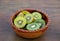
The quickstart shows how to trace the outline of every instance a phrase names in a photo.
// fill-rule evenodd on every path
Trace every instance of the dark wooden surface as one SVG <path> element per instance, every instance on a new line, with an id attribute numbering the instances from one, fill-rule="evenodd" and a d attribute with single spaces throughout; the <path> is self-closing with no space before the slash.
<path id="1" fill-rule="evenodd" d="M 60 0 L 0 0 L 0 41 L 60 41 Z M 46 13 L 47 13 L 50 18 L 51 22 L 48 29 L 44 35 L 43 36 L 36 39 L 31 40 L 20 38 L 22 37 L 17 36 L 11 27 L 10 23 L 9 19 L 10 20 L 11 15 L 15 13 L 17 10 L 22 9 L 24 8 L 29 8 L 41 10 Z"/>

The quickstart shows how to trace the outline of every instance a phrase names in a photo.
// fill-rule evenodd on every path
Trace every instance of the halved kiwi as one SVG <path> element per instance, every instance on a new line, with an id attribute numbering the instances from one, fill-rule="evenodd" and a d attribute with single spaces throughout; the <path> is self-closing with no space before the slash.
<path id="1" fill-rule="evenodd" d="M 23 18 L 24 14 L 20 13 L 16 16 L 19 17 L 17 16 L 22 16 Z"/>
<path id="2" fill-rule="evenodd" d="M 35 20 L 40 19 L 42 19 L 42 15 L 38 12 L 33 12 L 32 14 Z"/>
<path id="3" fill-rule="evenodd" d="M 30 14 L 30 12 L 24 10 L 20 12 L 25 15 L 27 14 Z"/>
<path id="4" fill-rule="evenodd" d="M 22 11 L 17 15 L 19 16 L 23 16 L 27 14 L 30 14 L 30 12 L 24 10 Z"/>
<path id="5" fill-rule="evenodd" d="M 38 23 L 41 27 L 41 28 L 45 26 L 45 20 L 41 19 L 39 19 L 34 22 Z"/>
<path id="6" fill-rule="evenodd" d="M 33 17 L 32 14 L 27 14 L 24 16 L 27 22 L 27 23 L 31 23 L 33 21 Z"/>
<path id="7" fill-rule="evenodd" d="M 26 19 L 25 18 L 20 16 L 21 17 L 16 17 L 14 20 L 14 24 L 19 28 L 23 28 L 26 24 Z"/>
<path id="8" fill-rule="evenodd" d="M 26 29 L 32 31 L 37 30 L 41 27 L 37 24 L 39 23 L 30 23 L 32 24 L 28 24 L 26 28 Z"/>

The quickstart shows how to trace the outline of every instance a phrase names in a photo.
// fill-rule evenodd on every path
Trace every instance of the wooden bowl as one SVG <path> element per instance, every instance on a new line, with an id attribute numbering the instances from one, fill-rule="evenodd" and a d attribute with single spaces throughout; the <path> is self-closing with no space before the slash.
<path id="1" fill-rule="evenodd" d="M 17 28 L 14 24 L 13 22 L 16 17 L 22 10 L 17 11 L 11 18 L 11 24 L 14 31 L 20 36 L 24 38 L 36 38 L 40 36 L 47 30 L 49 23 L 49 19 L 47 15 L 39 10 L 27 9 L 23 9 L 30 12 L 31 12 L 31 13 L 36 11 L 41 13 L 43 17 L 43 18 L 46 22 L 46 26 L 36 31 L 30 31 L 22 29 Z"/>

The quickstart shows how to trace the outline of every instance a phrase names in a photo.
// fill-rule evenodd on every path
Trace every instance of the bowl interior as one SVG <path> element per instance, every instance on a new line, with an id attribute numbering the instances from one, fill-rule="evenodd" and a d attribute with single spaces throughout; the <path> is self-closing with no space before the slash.
<path id="1" fill-rule="evenodd" d="M 37 10 L 33 10 L 27 9 L 29 10 L 24 9 L 27 11 L 31 12 L 30 13 L 34 12 L 38 12 L 42 14 L 42 19 L 44 19 L 46 23 L 47 26 L 48 23 L 48 17 L 46 16 L 47 15 L 42 12 Z M 16 17 L 22 10 L 17 12 L 15 13 L 17 14 L 13 15 L 12 19 L 12 23 L 14 26 L 14 20 Z"/>

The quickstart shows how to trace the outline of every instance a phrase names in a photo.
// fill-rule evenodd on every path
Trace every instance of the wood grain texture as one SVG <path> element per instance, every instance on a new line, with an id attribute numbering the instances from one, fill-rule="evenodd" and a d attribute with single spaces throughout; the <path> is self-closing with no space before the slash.
<path id="1" fill-rule="evenodd" d="M 0 41 L 60 41 L 60 0 L 0 0 Z M 13 14 L 18 10 L 20 9 L 24 9 L 25 8 L 29 8 L 41 10 L 46 13 L 47 13 L 50 18 L 51 22 L 48 29 L 44 35 L 43 36 L 36 39 L 31 40 L 30 38 L 30 40 L 21 38 L 22 37 L 17 36 L 11 27 L 10 22 L 10 20 L 9 22 L 10 18 L 12 15 Z"/>

